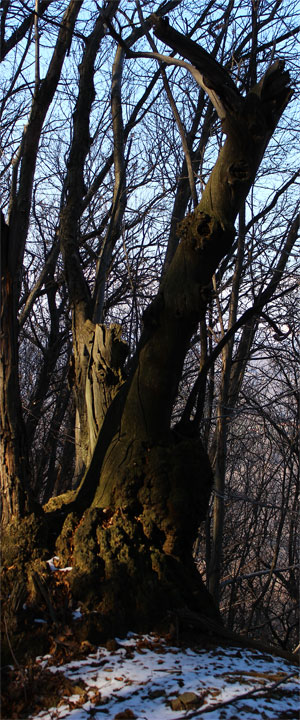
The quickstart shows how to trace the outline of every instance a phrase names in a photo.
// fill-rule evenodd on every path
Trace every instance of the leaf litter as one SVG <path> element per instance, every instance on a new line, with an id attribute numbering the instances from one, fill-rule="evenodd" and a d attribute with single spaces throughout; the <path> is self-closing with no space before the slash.
<path id="1" fill-rule="evenodd" d="M 299 698 L 300 684 L 297 666 L 284 659 L 263 653 L 258 650 L 223 646 L 210 649 L 183 647 L 171 644 L 164 638 L 156 634 L 142 635 L 129 633 L 125 639 L 114 638 L 104 646 L 93 646 L 88 642 L 81 643 L 80 650 L 72 647 L 72 637 L 57 637 L 49 655 L 37 658 L 32 671 L 32 682 L 24 686 L 26 703 L 23 697 L 15 670 L 7 680 L 12 686 L 5 703 L 3 720 L 28 717 L 32 720 L 83 720 L 108 718 L 114 720 L 130 718 L 144 720 L 178 720 L 201 717 L 205 720 L 258 720 L 298 720 L 300 707 Z M 16 687 L 19 691 L 19 704 L 16 699 Z M 11 698 L 11 713 L 9 714 L 9 698 Z"/>

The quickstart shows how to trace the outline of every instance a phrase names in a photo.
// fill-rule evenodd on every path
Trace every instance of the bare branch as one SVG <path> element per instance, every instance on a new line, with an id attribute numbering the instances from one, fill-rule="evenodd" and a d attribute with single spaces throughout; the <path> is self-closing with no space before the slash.
<path id="1" fill-rule="evenodd" d="M 26 33 L 31 26 L 34 20 L 35 15 L 35 11 L 32 12 L 28 14 L 28 15 L 21 24 L 12 34 L 8 40 L 4 40 L 4 30 L 5 29 L 1 28 L 2 38 L 1 36 L 0 51 L 0 61 L 2 61 L 5 57 L 24 37 Z M 43 16 L 50 4 L 51 4 L 52 0 L 41 0 L 39 8 L 39 15 Z"/>

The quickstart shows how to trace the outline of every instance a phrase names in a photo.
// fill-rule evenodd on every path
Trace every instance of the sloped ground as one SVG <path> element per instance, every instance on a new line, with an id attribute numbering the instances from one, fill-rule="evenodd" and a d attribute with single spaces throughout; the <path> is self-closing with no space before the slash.
<path id="1" fill-rule="evenodd" d="M 297 720 L 299 716 L 299 676 L 297 667 L 286 660 L 268 655 L 256 650 L 233 647 L 218 647 L 208 650 L 177 647 L 158 635 L 139 635 L 131 633 L 125 638 L 110 641 L 104 646 L 94 647 L 86 643 L 81 643 L 81 652 L 76 651 L 71 635 L 56 638 L 51 654 L 38 659 L 31 669 L 27 667 L 27 679 L 20 677 L 21 670 L 8 673 L 7 682 L 10 689 L 3 708 L 3 720 L 28 716 L 35 720 L 75 720 L 136 718 L 142 720 L 180 720 L 184 718 L 202 718 L 212 720 L 251 720 L 266 719 Z"/>

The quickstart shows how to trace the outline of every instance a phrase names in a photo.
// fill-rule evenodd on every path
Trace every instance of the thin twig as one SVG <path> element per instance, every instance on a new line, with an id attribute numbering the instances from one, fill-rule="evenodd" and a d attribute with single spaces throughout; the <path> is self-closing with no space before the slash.
<path id="1" fill-rule="evenodd" d="M 21 668 L 21 667 L 16 657 L 11 644 L 7 626 L 6 616 L 3 617 L 5 627 L 5 631 L 7 640 L 12 657 L 15 664 L 20 670 Z"/>
<path id="2" fill-rule="evenodd" d="M 6 636 L 11 655 L 15 665 L 18 669 L 20 673 L 23 683 L 23 687 L 25 702 L 27 702 L 26 681 L 26 677 L 24 671 L 20 665 L 16 657 L 11 644 L 8 630 L 7 625 L 6 617 L 4 615 L 3 617 L 4 623 Z"/>
<path id="3" fill-rule="evenodd" d="M 177 717 L 176 720 L 189 720 L 189 718 L 193 718 L 198 717 L 202 714 L 212 712 L 230 704 L 246 699 L 253 696 L 268 694 L 274 690 L 280 685 L 288 680 L 294 676 L 295 676 L 295 672 L 292 672 L 281 679 L 277 681 L 271 685 L 262 687 L 255 688 L 251 690 L 236 696 L 228 700 L 223 701 L 209 706 L 205 706 L 200 709 L 196 710 L 189 714 L 182 715 Z"/>

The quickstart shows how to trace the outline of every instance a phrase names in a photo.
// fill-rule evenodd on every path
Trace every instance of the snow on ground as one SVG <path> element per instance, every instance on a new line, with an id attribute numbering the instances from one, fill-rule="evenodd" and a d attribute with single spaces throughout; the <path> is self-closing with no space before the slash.
<path id="1" fill-rule="evenodd" d="M 212 720 L 297 719 L 300 707 L 299 700 L 299 674 L 296 666 L 283 659 L 264 654 L 257 650 L 232 647 L 218 647 L 210 650 L 182 648 L 168 644 L 164 639 L 153 634 L 142 636 L 131 633 L 124 639 L 116 639 L 114 651 L 101 646 L 83 660 L 71 661 L 64 665 L 50 666 L 50 655 L 36 660 L 54 673 L 61 672 L 78 685 L 78 694 L 60 699 L 58 706 L 34 715 L 34 720 L 75 720 L 133 718 L 148 720 L 177 720 L 194 717 Z"/>

